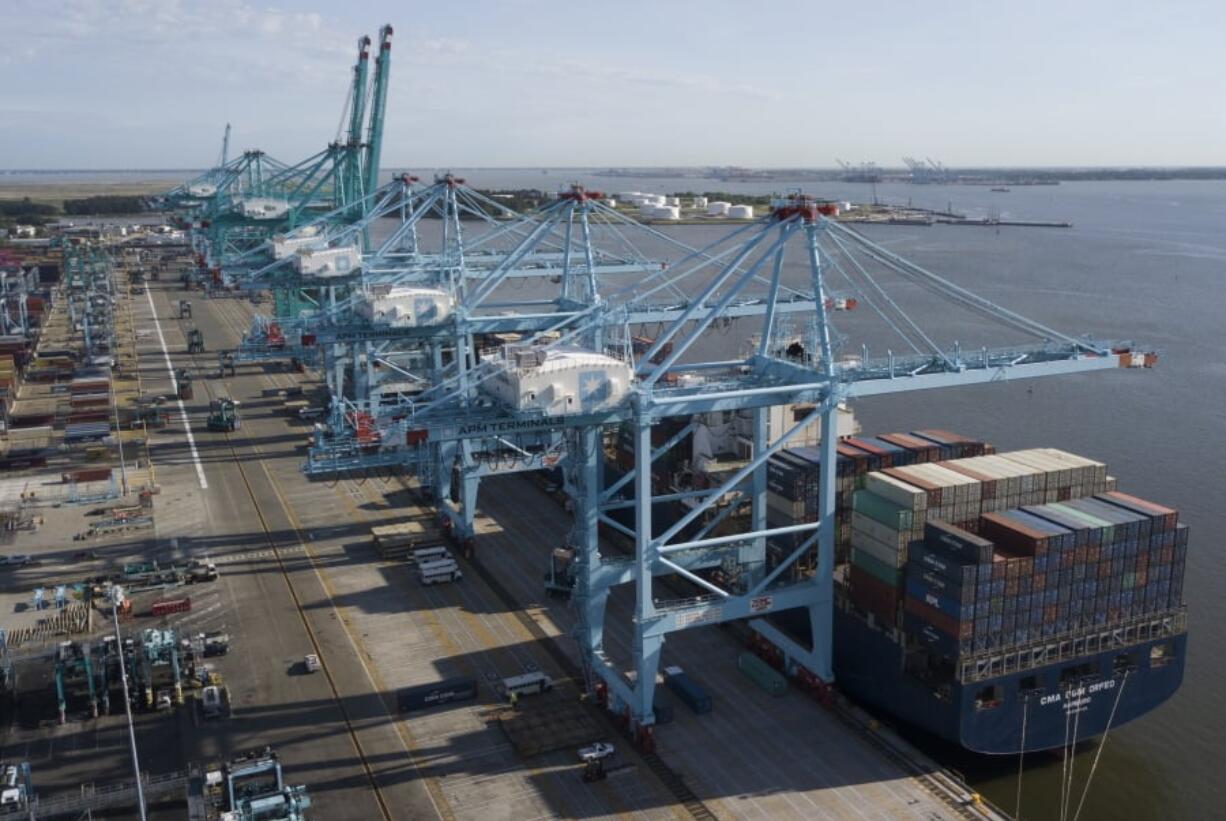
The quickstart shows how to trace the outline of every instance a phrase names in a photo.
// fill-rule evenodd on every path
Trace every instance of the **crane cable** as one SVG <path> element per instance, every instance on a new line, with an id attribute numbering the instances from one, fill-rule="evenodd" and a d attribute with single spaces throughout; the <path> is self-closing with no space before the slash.
<path id="1" fill-rule="evenodd" d="M 1107 739 L 1130 671 L 1125 670 L 1108 722 L 1092 763 L 1091 768 L 1075 813 L 1072 821 L 1077 821 L 1082 810 L 1103 749 Z"/>
<path id="2" fill-rule="evenodd" d="M 1017 784 L 1017 793 L 1014 817 L 1021 820 L 1020 808 L 1021 804 L 1023 768 L 1028 710 L 1030 699 L 1028 695 L 1023 701 L 1023 712 L 1021 734 L 1021 740 L 1019 752 L 1019 758 Z"/>
<path id="3" fill-rule="evenodd" d="M 1061 817 L 1064 821 L 1068 821 L 1068 804 L 1072 796 L 1075 762 L 1075 747 L 1077 742 L 1080 714 L 1082 709 L 1079 705 L 1075 712 L 1072 737 L 1069 742 L 1069 760 L 1067 780 L 1067 788 L 1064 792 L 1065 797 L 1061 809 Z M 1078 696 L 1078 701 L 1082 697 Z"/>
<path id="4" fill-rule="evenodd" d="M 1061 809 L 1060 821 L 1065 821 L 1063 809 L 1065 805 L 1065 794 L 1068 783 L 1067 775 L 1068 771 L 1069 743 L 1069 735 L 1071 716 L 1068 710 L 1067 700 L 1062 706 L 1065 711 L 1066 718 L 1065 725 L 1064 739 L 1062 747 L 1062 764 L 1060 805 Z M 1068 687 L 1064 691 L 1067 699 Z"/>

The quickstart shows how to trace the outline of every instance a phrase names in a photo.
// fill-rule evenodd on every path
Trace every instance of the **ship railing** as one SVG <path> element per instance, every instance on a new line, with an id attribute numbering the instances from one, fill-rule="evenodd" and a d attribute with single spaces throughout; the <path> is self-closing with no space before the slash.
<path id="1" fill-rule="evenodd" d="M 1175 610 L 1136 617 L 1113 625 L 1080 629 L 1005 648 L 978 652 L 961 658 L 959 662 L 959 680 L 965 684 L 1042 667 L 1116 649 L 1125 648 L 1156 639 L 1177 636 L 1187 631 L 1186 606 Z"/>

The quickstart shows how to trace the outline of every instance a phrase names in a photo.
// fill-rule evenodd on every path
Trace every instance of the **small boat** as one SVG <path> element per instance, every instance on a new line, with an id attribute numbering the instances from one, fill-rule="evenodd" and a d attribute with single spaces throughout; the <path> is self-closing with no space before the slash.
<path id="1" fill-rule="evenodd" d="M 993 187 L 989 190 L 994 192 L 1007 193 L 1011 190 L 1007 187 Z"/>

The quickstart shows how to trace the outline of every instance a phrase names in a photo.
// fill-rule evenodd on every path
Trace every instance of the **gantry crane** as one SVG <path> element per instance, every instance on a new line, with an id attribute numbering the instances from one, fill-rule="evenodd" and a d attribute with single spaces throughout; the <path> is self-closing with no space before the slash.
<path id="1" fill-rule="evenodd" d="M 602 195 L 575 185 L 537 213 L 495 228 L 463 249 L 458 245 L 421 258 L 409 268 L 364 270 L 362 275 L 390 285 L 414 287 L 373 300 L 367 291 L 358 291 L 348 310 L 321 312 L 310 324 L 310 334 L 326 351 L 330 345 L 351 345 L 350 356 L 334 363 L 353 368 L 351 380 L 340 370 L 328 374 L 335 402 L 331 430 L 320 429 L 307 472 L 322 473 L 390 465 L 410 467 L 433 489 L 457 537 L 470 540 L 479 480 L 487 475 L 540 469 L 557 463 L 565 444 L 558 432 L 552 432 L 509 448 L 496 437 L 486 442 L 444 441 L 424 447 L 418 433 L 401 425 L 405 406 L 427 403 L 469 381 L 477 385 L 492 374 L 487 340 L 508 333 L 531 338 L 561 335 L 601 317 L 592 327 L 598 349 L 605 322 L 617 334 L 629 327 L 663 323 L 677 318 L 688 299 L 680 287 L 687 274 L 661 277 L 661 263 L 638 254 L 602 246 L 593 235 L 624 240 L 631 227 L 683 252 L 683 265 L 696 252 L 630 220 L 604 204 Z M 374 363 L 383 364 L 409 383 L 403 392 L 387 394 L 376 388 L 370 371 Z M 725 317 L 761 314 L 765 303 L 762 296 L 727 304 Z M 812 309 L 799 292 L 783 287 L 778 302 L 780 312 Z M 519 239 L 508 249 L 494 251 L 488 238 L 498 234 Z M 608 312 L 604 299 L 632 293 L 635 298 Z M 404 305 L 404 298 L 423 303 L 434 317 L 422 322 L 421 311 Z M 639 283 L 638 290 L 609 284 L 620 279 Z M 453 472 L 459 483 L 456 503 L 450 503 Z M 518 296 L 517 288 L 532 285 L 531 300 Z M 459 237 L 459 221 L 443 235 Z"/>
<path id="2" fill-rule="evenodd" d="M 173 190 L 164 199 L 183 210 L 183 220 L 190 223 L 203 266 L 209 269 L 215 284 L 219 284 L 220 268 L 264 244 L 269 237 L 328 212 L 347 222 L 357 217 L 353 210 L 377 184 L 389 76 L 392 27 L 386 24 L 380 31 L 374 80 L 367 82 L 370 37 L 359 38 L 357 59 L 342 121 L 349 120 L 349 130 L 315 154 L 291 166 L 270 160 L 263 152 L 251 151 Z"/>
<path id="3" fill-rule="evenodd" d="M 610 330 L 627 323 L 636 299 L 660 284 L 648 277 L 614 299 L 602 299 L 579 321 L 565 323 L 558 338 L 527 330 L 529 345 L 507 347 L 500 358 L 475 364 L 459 355 L 461 366 L 399 410 L 398 432 L 433 451 L 435 481 L 446 483 L 445 455 L 496 451 L 531 454 L 544 442 L 560 439 L 567 491 L 574 504 L 572 601 L 579 619 L 574 635 L 584 658 L 589 687 L 613 710 L 628 717 L 644 742 L 650 744 L 655 681 L 664 641 L 671 632 L 750 617 L 752 626 L 783 650 L 789 672 L 816 684 L 832 682 L 831 643 L 833 591 L 836 416 L 840 402 L 874 395 L 1100 370 L 1138 362 L 1130 346 L 1070 337 L 988 301 L 823 216 L 818 202 L 798 194 L 776 200 L 771 213 L 752 228 L 704 249 L 660 279 L 695 281 L 697 291 L 639 356 L 633 358 Z M 751 458 L 718 486 L 659 495 L 646 468 L 678 439 L 653 448 L 650 428 L 662 420 L 716 411 L 749 412 L 754 420 Z M 823 427 L 818 517 L 814 522 L 771 528 L 766 525 L 766 463 L 801 430 L 816 421 Z M 891 292 L 890 284 L 916 288 L 990 321 L 986 329 L 1015 337 L 1006 347 L 939 345 Z M 722 322 L 747 289 L 765 275 L 768 284 L 756 349 L 741 359 L 703 359 L 696 348 L 708 328 Z M 866 343 L 849 357 L 850 339 L 834 331 L 828 295 L 841 278 L 881 321 L 882 329 L 912 350 L 871 358 Z M 603 639 L 606 603 L 613 587 L 635 586 L 633 677 L 606 654 Z M 800 276 L 809 296 L 806 355 L 788 358 L 773 354 L 787 280 Z M 618 423 L 631 427 L 636 468 L 620 480 L 604 486 L 602 429 Z M 701 519 L 723 498 L 745 499 L 751 512 L 742 529 L 715 537 Z M 814 645 L 804 648 L 763 621 L 765 615 L 791 608 L 807 609 Z M 768 409 L 784 402 L 811 407 L 794 425 L 784 431 L 768 431 Z M 651 580 L 665 574 L 691 583 L 696 595 L 660 602 Z M 796 533 L 806 536 L 790 556 L 768 569 L 766 539 Z M 633 556 L 604 554 L 598 536 L 602 524 L 633 539 Z M 655 503 L 685 499 L 690 512 L 666 526 L 652 521 Z M 798 580 L 788 569 L 816 545 L 816 573 Z M 487 294 L 504 269 L 481 281 L 469 296 Z M 609 514 L 633 510 L 633 527 L 624 526 Z M 786 258 L 798 248 L 802 265 L 791 267 Z"/>

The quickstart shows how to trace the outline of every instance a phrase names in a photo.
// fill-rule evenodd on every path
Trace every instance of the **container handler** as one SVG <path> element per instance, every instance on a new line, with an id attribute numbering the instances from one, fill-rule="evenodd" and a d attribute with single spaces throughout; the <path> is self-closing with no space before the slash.
<path id="1" fill-rule="evenodd" d="M 220 397 L 213 400 L 210 404 L 210 412 L 207 418 L 207 430 L 215 432 L 232 432 L 238 430 L 241 424 L 238 414 L 238 407 L 239 403 L 235 400 L 225 397 Z"/>

